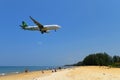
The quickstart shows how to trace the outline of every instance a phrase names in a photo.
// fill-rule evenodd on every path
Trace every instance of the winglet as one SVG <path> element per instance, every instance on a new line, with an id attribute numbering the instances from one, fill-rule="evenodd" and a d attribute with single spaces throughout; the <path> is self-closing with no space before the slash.
<path id="1" fill-rule="evenodd" d="M 29 15 L 30 19 L 35 20 L 30 16 Z"/>

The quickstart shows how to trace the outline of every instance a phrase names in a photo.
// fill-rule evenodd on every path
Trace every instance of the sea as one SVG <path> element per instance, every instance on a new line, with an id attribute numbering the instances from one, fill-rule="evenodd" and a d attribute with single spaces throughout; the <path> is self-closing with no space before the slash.
<path id="1" fill-rule="evenodd" d="M 25 70 L 32 71 L 46 70 L 51 70 L 49 69 L 57 68 L 57 66 L 0 66 L 0 76 L 2 76 L 12 74 L 16 74 L 24 72 Z"/>

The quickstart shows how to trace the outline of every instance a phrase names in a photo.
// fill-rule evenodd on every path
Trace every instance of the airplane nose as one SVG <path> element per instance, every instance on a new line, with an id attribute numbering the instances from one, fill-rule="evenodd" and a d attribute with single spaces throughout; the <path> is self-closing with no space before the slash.
<path id="1" fill-rule="evenodd" d="M 57 26 L 60 28 L 61 28 L 61 26 Z"/>

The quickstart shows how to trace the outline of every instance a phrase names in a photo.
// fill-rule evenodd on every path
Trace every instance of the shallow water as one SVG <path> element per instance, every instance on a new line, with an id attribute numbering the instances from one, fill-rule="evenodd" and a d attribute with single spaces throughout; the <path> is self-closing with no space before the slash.
<path id="1" fill-rule="evenodd" d="M 15 74 L 20 73 L 26 71 L 24 70 L 32 71 L 45 70 L 55 68 L 55 66 L 0 66 L 0 74 L 1 76 L 9 74 Z"/>

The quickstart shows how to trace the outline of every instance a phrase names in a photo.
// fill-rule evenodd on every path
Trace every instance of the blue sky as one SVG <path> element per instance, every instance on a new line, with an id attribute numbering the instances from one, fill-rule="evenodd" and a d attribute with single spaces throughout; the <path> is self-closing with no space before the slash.
<path id="1" fill-rule="evenodd" d="M 7 65 L 14 65 L 18 66 L 29 65 L 37 66 L 37 65 L 41 66 L 48 65 L 61 65 L 75 63 L 81 60 L 86 56 L 89 54 L 99 52 L 106 52 L 112 56 L 115 55 L 120 55 L 120 4 L 120 0 L 0 0 L 0 33 L 0 66 Z M 40 32 L 26 31 L 22 30 L 19 26 L 23 20 L 27 22 L 28 25 L 34 25 L 34 24 L 29 18 L 29 16 L 31 16 L 41 23 L 44 24 L 57 24 L 61 26 L 62 28 L 56 32 L 52 31 L 48 34 L 43 34 L 43 36 Z"/>

